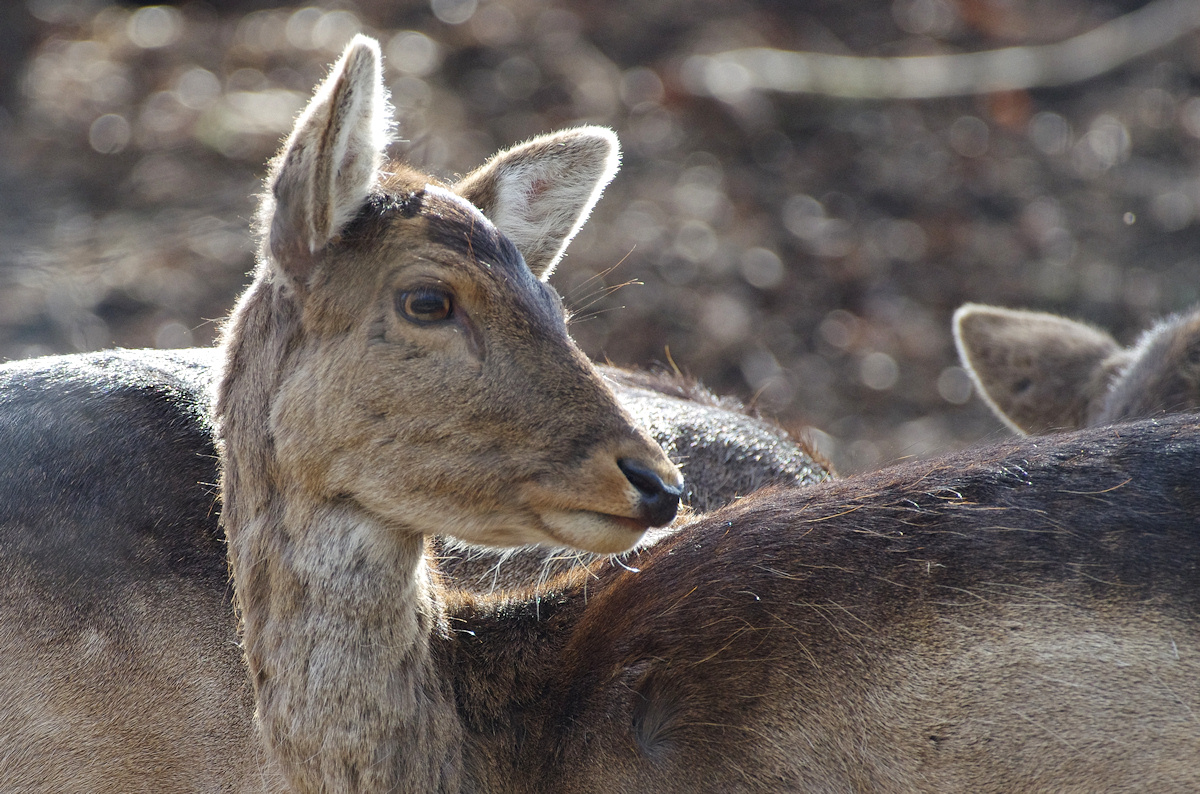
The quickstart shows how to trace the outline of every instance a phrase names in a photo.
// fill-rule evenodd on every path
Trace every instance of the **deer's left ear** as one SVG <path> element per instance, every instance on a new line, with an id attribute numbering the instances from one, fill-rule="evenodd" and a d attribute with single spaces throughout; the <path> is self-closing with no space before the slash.
<path id="1" fill-rule="evenodd" d="M 619 168 L 620 155 L 619 144 L 613 131 L 598 127 L 582 127 L 540 137 L 501 153 L 456 184 L 453 189 L 480 209 L 516 246 L 535 275 L 544 281 L 561 258 L 565 248 L 582 226 L 604 190 Z"/>

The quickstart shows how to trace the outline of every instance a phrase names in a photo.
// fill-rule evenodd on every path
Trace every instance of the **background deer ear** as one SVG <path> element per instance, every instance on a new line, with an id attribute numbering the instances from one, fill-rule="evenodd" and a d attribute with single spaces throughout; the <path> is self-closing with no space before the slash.
<path id="1" fill-rule="evenodd" d="M 499 154 L 453 187 L 456 192 L 477 206 L 516 246 L 535 275 L 542 280 L 548 277 L 619 167 L 619 143 L 612 131 L 598 127 L 582 127 L 540 137 Z"/>
<path id="2" fill-rule="evenodd" d="M 1046 313 L 1012 310 L 966 303 L 955 313 L 952 325 L 961 363 L 971 374 L 980 394 L 998 416 L 1019 433 L 1036 433 L 1084 426 L 1093 408 L 1105 397 L 1110 359 L 1122 350 L 1110 335 L 1091 326 Z"/>
<path id="3" fill-rule="evenodd" d="M 266 233 L 265 252 L 281 271 L 301 285 L 307 279 L 316 254 L 360 210 L 377 178 L 388 136 L 390 115 L 381 75 L 381 59 L 377 42 L 360 34 L 351 41 L 296 123 L 280 154 L 274 160 L 259 218 Z"/>

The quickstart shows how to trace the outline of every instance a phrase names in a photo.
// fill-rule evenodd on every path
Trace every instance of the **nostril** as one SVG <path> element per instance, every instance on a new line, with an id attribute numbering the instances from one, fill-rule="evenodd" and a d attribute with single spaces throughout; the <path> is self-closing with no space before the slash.
<path id="1" fill-rule="evenodd" d="M 619 468 L 628 480 L 640 493 L 643 517 L 653 526 L 663 526 L 671 522 L 676 514 L 682 491 L 680 487 L 666 485 L 655 472 L 643 464 L 633 459 L 624 458 L 617 461 Z"/>

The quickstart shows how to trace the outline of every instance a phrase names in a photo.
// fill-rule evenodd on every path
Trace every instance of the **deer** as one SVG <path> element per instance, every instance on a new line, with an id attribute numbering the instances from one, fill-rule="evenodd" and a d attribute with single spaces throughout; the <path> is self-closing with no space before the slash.
<path id="1" fill-rule="evenodd" d="M 1080 428 L 1200 408 L 1200 309 L 1169 316 L 1146 331 L 1132 347 L 1123 347 L 1107 332 L 1089 324 L 1048 313 L 966 303 L 953 317 L 954 336 L 961 364 L 969 373 L 980 395 L 996 416 L 1017 433 L 1039 434 L 1055 430 Z"/>
<path id="2" fill-rule="evenodd" d="M 3 399 L 38 428 L 39 449 L 13 451 L 30 462 L 3 478 L 2 556 L 0 778 L 21 791 L 562 791 L 1001 791 L 1189 790 L 1200 777 L 1200 727 L 1193 710 L 1200 653 L 1192 579 L 1200 559 L 1193 483 L 1200 463 L 1200 425 L 1188 415 L 1006 442 L 802 488 L 767 487 L 642 546 L 644 534 L 672 521 L 682 488 L 678 472 L 569 338 L 560 303 L 543 279 L 605 179 L 615 148 L 610 132 L 586 127 L 551 134 L 506 151 L 448 187 L 383 156 L 384 106 L 376 43 L 355 38 L 316 93 L 272 166 L 261 215 L 262 251 L 254 279 L 223 330 L 213 408 L 194 398 L 205 368 L 193 353 L 106 354 L 71 364 L 90 371 L 64 386 L 55 370 L 33 361 L 1 371 Z M 496 547 L 544 542 L 601 554 L 629 551 L 623 567 L 597 561 L 551 578 L 537 592 L 472 593 L 445 581 L 425 539 L 442 533 Z M 189 468 L 155 473 L 155 451 L 205 447 L 217 455 L 223 536 L 210 532 L 211 496 L 187 505 L 163 488 L 138 494 L 125 522 L 90 522 L 92 504 L 105 505 L 105 462 L 185 487 L 212 465 L 201 453 Z M 95 410 L 91 400 L 138 400 L 132 422 Z M 108 380 L 128 363 L 145 376 L 115 385 Z M 141 422 L 149 405 L 159 405 L 165 427 Z M 43 466 L 54 451 L 67 470 Z"/>

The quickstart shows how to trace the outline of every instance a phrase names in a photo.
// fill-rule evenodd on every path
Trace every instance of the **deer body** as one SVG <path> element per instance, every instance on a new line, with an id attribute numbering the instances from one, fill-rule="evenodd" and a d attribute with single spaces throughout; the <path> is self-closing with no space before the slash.
<path id="1" fill-rule="evenodd" d="M 480 718 L 484 734 L 517 749 L 499 756 L 514 765 L 484 779 L 477 790 L 591 792 L 631 789 L 652 791 L 1005 792 L 1191 790 L 1200 779 L 1200 727 L 1192 713 L 1200 697 L 1200 635 L 1193 573 L 1200 560 L 1195 534 L 1196 420 L 1184 418 L 1007 444 L 798 490 L 765 492 L 704 519 L 628 561 L 638 572 L 608 570 L 588 586 L 585 606 L 579 586 L 564 592 L 565 606 L 543 596 L 540 622 L 528 617 L 526 650 L 558 620 L 566 635 L 544 674 L 550 684 L 518 683 L 531 693 L 529 711 L 497 725 Z M 484 672 L 493 615 L 465 621 L 452 643 Z M 463 710 L 487 713 L 488 698 L 472 697 Z M 523 633 L 505 622 L 501 636 L 512 646 Z"/>
<path id="2" fill-rule="evenodd" d="M 205 392 L 212 353 L 120 352 L 15 363 L 0 369 L 0 446 L 4 451 L 0 480 L 0 620 L 3 686 L 0 702 L 0 779 L 8 790 L 28 792 L 261 791 L 269 772 L 250 718 L 254 705 L 237 641 L 223 537 L 216 524 L 215 454 Z"/>
<path id="3" fill-rule="evenodd" d="M 219 541 L 206 517 L 209 497 L 178 506 L 167 488 L 131 509 L 140 518 L 96 529 L 83 520 L 89 456 L 53 442 L 40 452 L 81 474 L 47 489 L 43 509 L 4 524 L 5 593 L 0 778 L 47 791 L 537 792 L 650 791 L 1002 791 L 1189 790 L 1200 778 L 1200 726 L 1195 717 L 1200 646 L 1192 581 L 1200 560 L 1194 491 L 1200 443 L 1194 420 L 1179 419 L 1010 444 L 806 489 L 765 490 L 636 552 L 625 569 L 599 562 L 552 579 L 538 592 L 477 596 L 445 585 L 425 549 L 425 537 L 443 533 L 484 545 L 554 544 L 596 554 L 623 551 L 672 518 L 681 489 L 677 472 L 568 338 L 557 298 L 542 282 L 614 168 L 611 136 L 585 127 L 510 149 L 448 189 L 400 166 L 383 172 L 378 48 L 357 39 L 304 113 L 272 172 L 261 267 L 225 331 L 214 413 L 230 580 L 222 576 Z M 204 418 L 178 426 L 166 419 L 129 429 L 131 443 L 205 449 Z M 167 354 L 141 387 L 187 415 L 198 403 L 161 385 L 195 378 L 188 354 Z M 125 422 L 85 416 L 84 446 L 103 450 Z M 58 420 L 32 396 L 25 410 L 52 431 Z M 204 475 L 204 463 L 165 476 L 172 488 Z M 15 374 L 14 393 L 51 375 Z M 43 485 L 34 465 L 13 489 Z M 88 662 L 118 641 L 122 652 Z"/>

